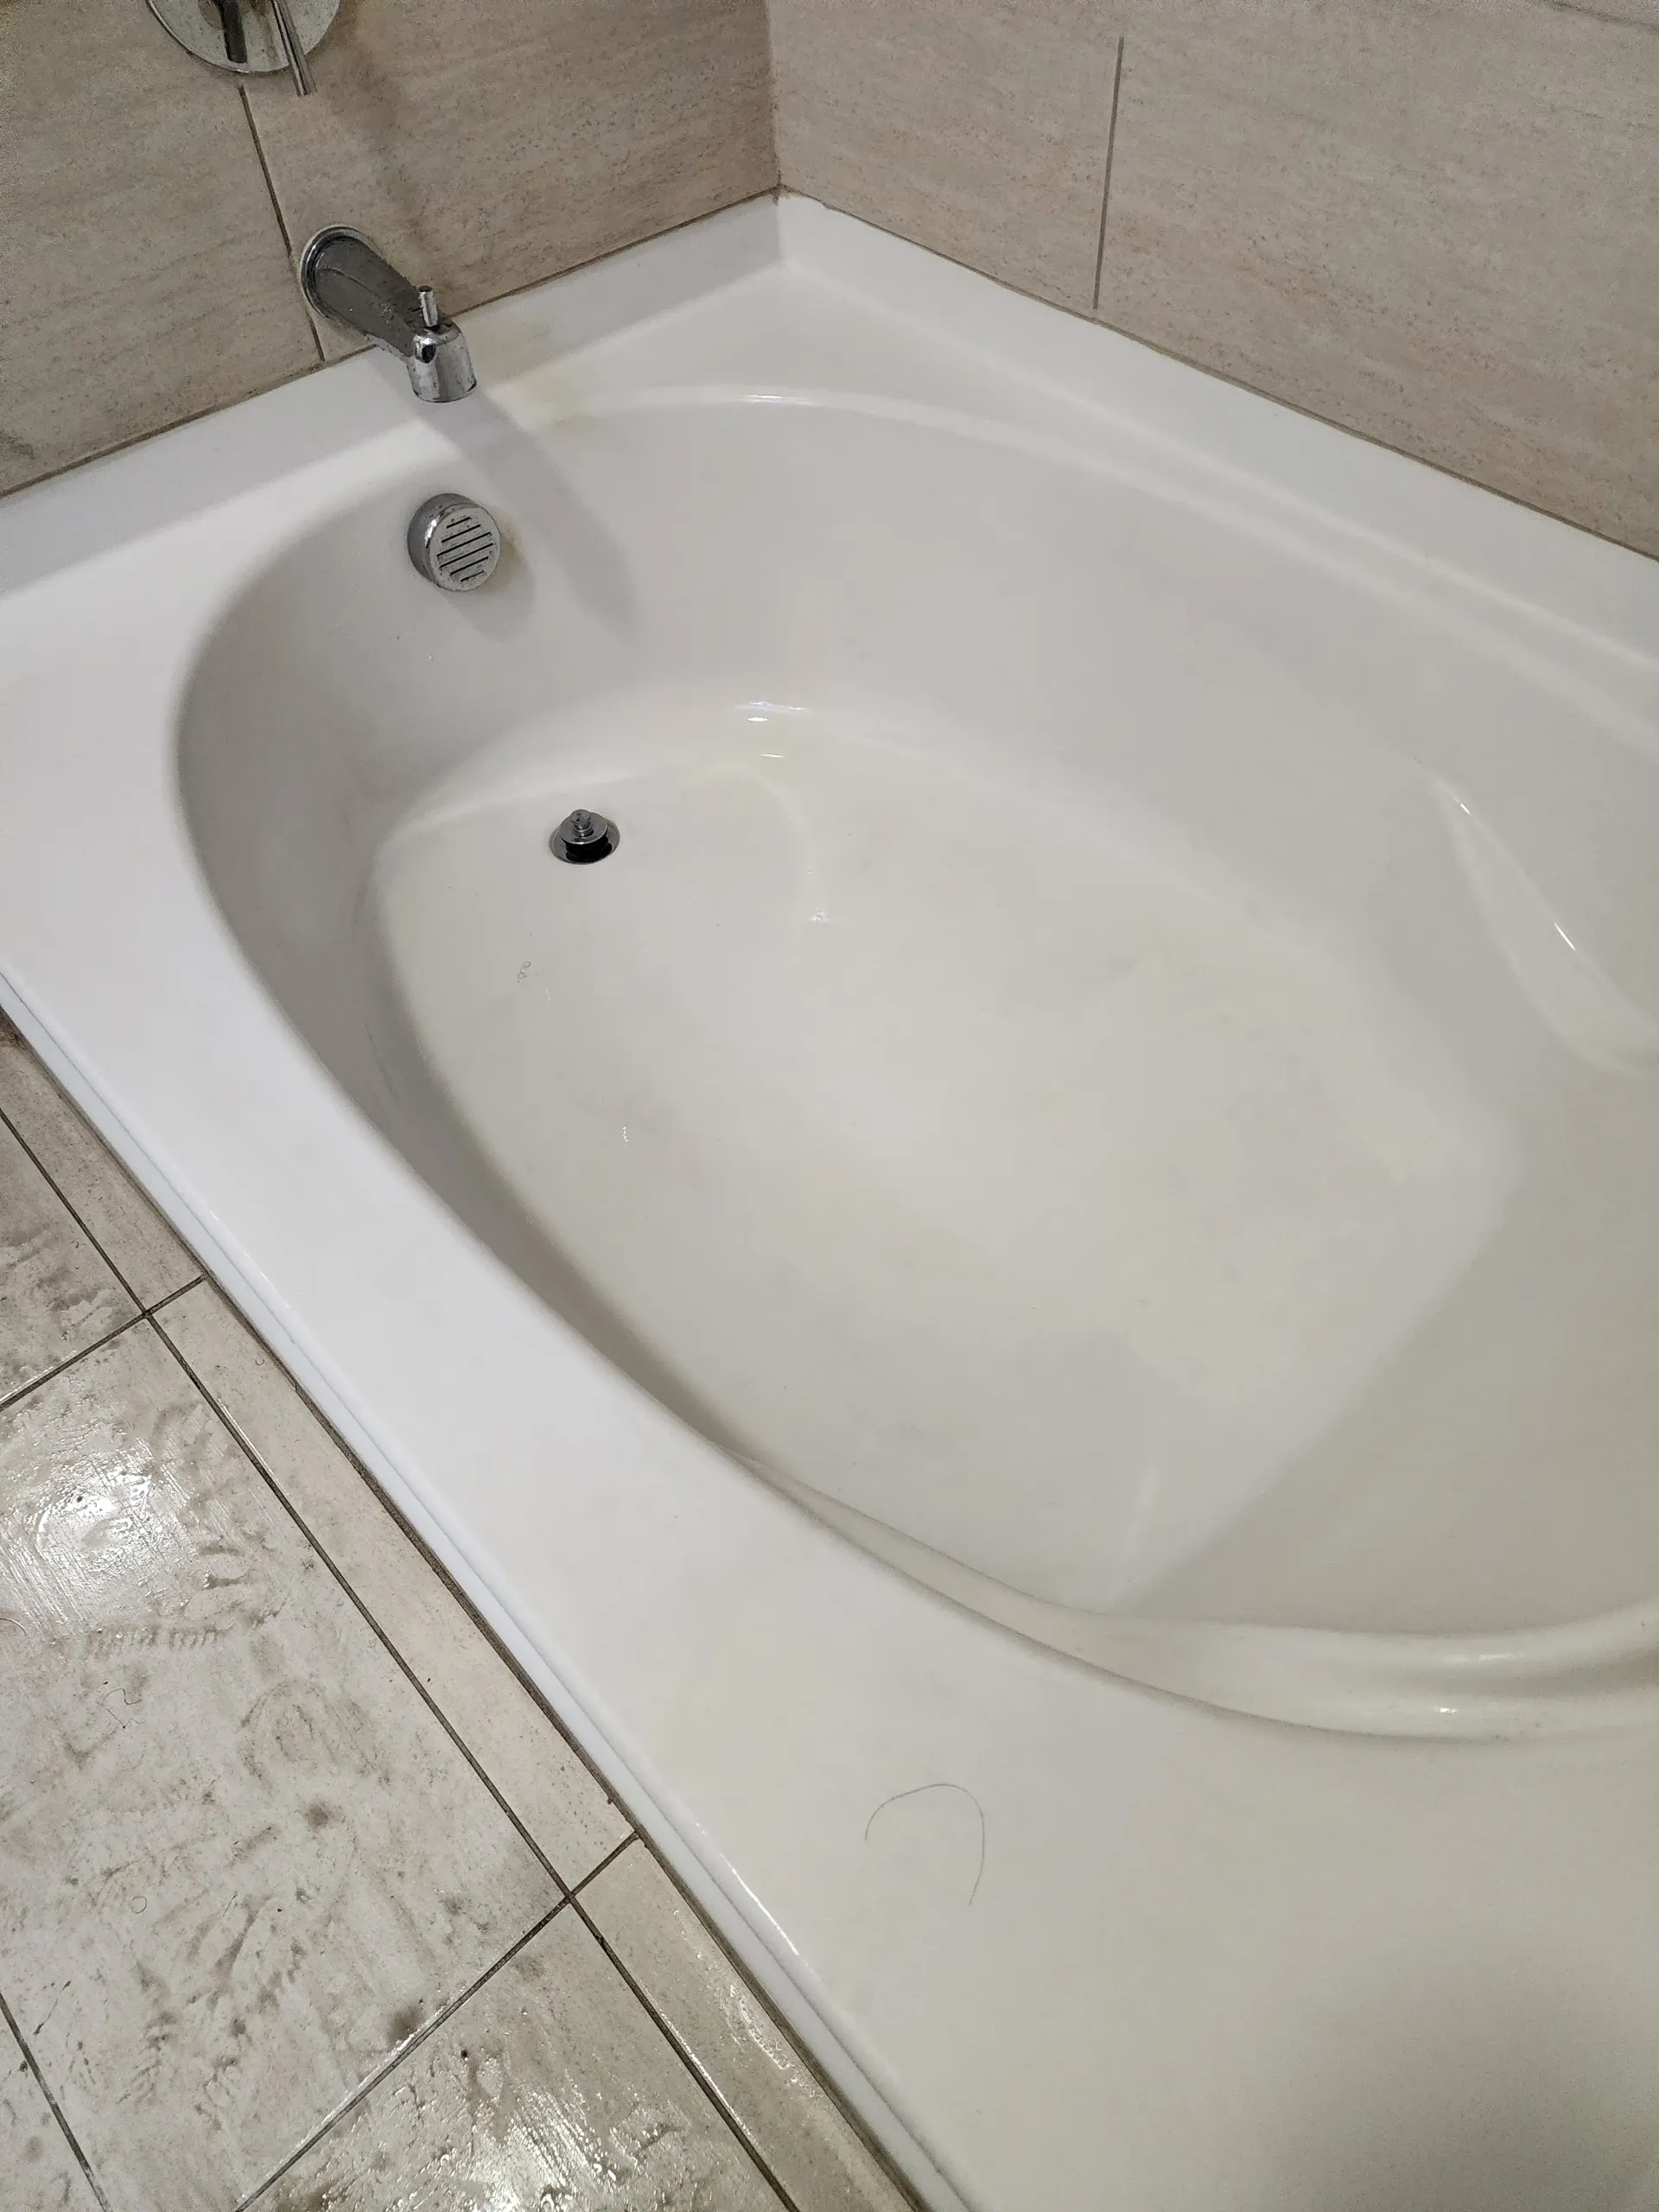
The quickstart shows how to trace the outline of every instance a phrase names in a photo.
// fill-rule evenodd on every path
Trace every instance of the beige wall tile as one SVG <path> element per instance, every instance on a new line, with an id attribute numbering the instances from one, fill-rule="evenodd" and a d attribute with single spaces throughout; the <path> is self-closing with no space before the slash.
<path id="1" fill-rule="evenodd" d="M 0 9 L 0 491 L 186 417 L 240 398 L 315 365 L 315 354 L 236 86 L 184 54 L 135 0 L 7 0 Z"/>
<path id="2" fill-rule="evenodd" d="M 0 1400 L 18 1390 L 131 1320 L 138 1309 L 10 1128 L 0 1122 Z"/>
<path id="3" fill-rule="evenodd" d="M 566 1908 L 257 2201 L 257 2212 L 385 2212 L 391 2208 L 569 2207 L 569 2212 L 780 2212 L 779 2202 L 570 1908 Z"/>
<path id="4" fill-rule="evenodd" d="M 1120 24 L 1116 12 L 1093 0 L 772 0 L 779 156 L 785 184 L 1049 300 L 1086 310 L 1093 298 Z"/>
<path id="5" fill-rule="evenodd" d="M 1659 35 L 1652 28 L 1531 0 L 1134 0 L 1125 46 L 1100 306 L 1107 321 L 1314 412 L 1651 552 L 1659 549 Z"/>
<path id="6" fill-rule="evenodd" d="M 445 308 L 457 312 L 772 187 L 775 182 L 764 0 L 353 0 L 312 59 L 318 93 L 302 102 L 274 78 L 251 86 L 250 102 L 291 237 L 296 245 L 324 222 L 342 222 L 365 232 L 415 281 L 433 283 Z M 330 355 L 353 345 L 329 329 Z"/>
<path id="7" fill-rule="evenodd" d="M 194 1279 L 201 1272 L 194 1259 L 58 1088 L 35 1056 L 0 1015 L 0 1113 L 16 1130 L 140 1305 L 148 1306 Z"/>
<path id="8" fill-rule="evenodd" d="M 0 2023 L 0 2184 L 6 2212 L 98 2212 L 96 2200 L 16 2042 L 3 2024 Z"/>
<path id="9" fill-rule="evenodd" d="M 734 1968 L 715 1939 L 643 1845 L 634 1845 L 583 1891 L 582 1908 L 689 2054 L 800 2212 L 903 2212 L 912 2201 L 892 2180 Z"/>
<path id="10" fill-rule="evenodd" d="M 536 1700 L 531 1695 L 294 1386 L 213 1287 L 206 1283 L 166 1306 L 156 1319 L 200 1384 L 268 1471 L 568 1885 L 580 1881 L 630 1834 L 629 1824 Z"/>
<path id="11" fill-rule="evenodd" d="M 8 1724 L 0 1732 L 0 1944 L 8 1999 L 48 2085 L 115 2206 L 223 2212 L 274 2170 L 392 2053 L 471 1985 L 553 1906 L 559 1891 L 151 1327 L 142 1322 L 0 1414 L 0 1663 Z"/>

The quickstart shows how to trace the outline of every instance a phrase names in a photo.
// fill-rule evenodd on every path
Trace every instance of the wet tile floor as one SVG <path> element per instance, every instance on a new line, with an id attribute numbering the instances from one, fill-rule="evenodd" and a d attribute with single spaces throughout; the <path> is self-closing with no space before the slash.
<path id="1" fill-rule="evenodd" d="M 0 2212 L 897 2212 L 908 2202 L 588 1769 L 305 1401 L 0 1017 Z"/>

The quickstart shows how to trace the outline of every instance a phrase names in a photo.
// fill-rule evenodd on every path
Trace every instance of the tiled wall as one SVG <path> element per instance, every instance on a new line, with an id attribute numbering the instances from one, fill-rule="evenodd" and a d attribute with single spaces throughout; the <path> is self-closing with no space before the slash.
<path id="1" fill-rule="evenodd" d="M 0 0 L 0 491 L 298 373 L 349 343 L 312 329 L 289 275 L 290 248 L 325 219 L 352 221 L 459 310 L 736 200 L 783 181 L 1074 310 L 1622 541 L 1659 553 L 1659 0 L 774 0 L 770 86 L 766 0 L 348 0 L 314 60 L 319 94 L 302 103 L 276 78 L 239 84 L 177 50 L 137 0 Z"/>
<path id="2" fill-rule="evenodd" d="M 325 219 L 359 226 L 458 311 L 775 184 L 764 0 L 348 0 L 312 60 L 318 92 L 302 103 L 276 78 L 239 82 L 179 50 L 137 0 L 0 0 L 0 491 L 315 367 L 320 350 L 290 272 L 290 249 Z"/>
<path id="3" fill-rule="evenodd" d="M 1659 0 L 771 0 L 779 152 L 785 183 L 1262 391 L 1649 552 L 1659 553 Z"/>

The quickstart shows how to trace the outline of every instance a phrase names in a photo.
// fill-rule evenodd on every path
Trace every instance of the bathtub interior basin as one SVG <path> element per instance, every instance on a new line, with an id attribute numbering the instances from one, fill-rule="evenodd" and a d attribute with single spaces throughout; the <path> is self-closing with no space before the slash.
<path id="1" fill-rule="evenodd" d="M 1640 1607 L 1659 1586 L 1659 776 L 1640 719 L 1463 618 L 1160 485 L 1012 428 L 847 391 L 652 392 L 531 425 L 486 411 L 446 473 L 497 512 L 509 553 L 486 590 L 451 598 L 420 580 L 401 550 L 409 513 L 446 481 L 409 469 L 309 524 L 226 610 L 205 639 L 178 713 L 179 784 L 200 863 L 244 951 L 315 1054 L 460 1217 L 607 1358 L 714 1443 L 887 1560 L 1058 1649 L 1098 1656 L 1122 1623 L 1474 1639 Z M 578 804 L 613 817 L 621 842 L 602 866 L 562 866 L 549 834 Z"/>

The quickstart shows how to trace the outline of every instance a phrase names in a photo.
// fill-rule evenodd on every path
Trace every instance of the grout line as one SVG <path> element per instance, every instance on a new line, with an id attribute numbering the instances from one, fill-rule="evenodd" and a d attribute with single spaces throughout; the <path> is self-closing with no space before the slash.
<path id="1" fill-rule="evenodd" d="M 586 1875 L 571 1889 L 569 1895 L 573 1900 L 601 1875 L 608 1870 L 622 1854 L 640 1840 L 638 1831 L 631 1829 L 628 1834 L 616 1846 Z"/>
<path id="2" fill-rule="evenodd" d="M 639 1831 L 631 1825 L 627 1834 L 574 1885 L 569 1885 L 446 1714 L 344 1574 L 341 1569 L 279 1485 L 264 1459 L 219 1403 L 218 1398 L 162 1326 L 155 1324 L 155 1316 L 207 1280 L 200 1273 L 189 1281 L 172 1290 L 92 1344 L 0 1400 L 1 1412 L 141 1323 L 152 1322 L 154 1334 L 205 1401 L 311 1548 L 317 1554 L 353 1608 L 357 1611 L 522 1840 L 561 1893 L 558 1901 L 481 1976 L 360 2085 L 358 2090 L 238 2205 L 236 2212 L 248 2212 L 248 2209 L 403 2062 L 441 2024 L 544 1928 L 566 1903 L 575 1904 L 579 1916 L 616 1969 L 636 2001 L 649 2016 L 750 2160 L 789 2212 L 796 2212 L 795 2202 L 702 2061 L 679 2037 L 577 1901 L 581 1892 L 641 1840 Z M 408 1530 L 342 1440 L 335 1439 L 360 1479 L 369 1486 L 373 1500 L 442 1580 L 447 1590 L 461 1605 L 468 1620 L 484 1634 L 492 1648 L 512 1667 L 514 1675 L 534 1694 L 538 1709 L 545 1714 L 546 1707 L 512 1657 L 490 1636 L 450 1577 Z M 18 1132 L 12 1128 L 15 1136 L 129 1295 L 133 1293 L 101 1246 Z M 60 2114 L 19 2034 L 17 2038 L 54 2113 L 105 2212 L 110 2210 L 73 2135 Z M 11 2019 L 0 1997 L 0 2016 Z M 302 1391 L 301 1401 L 315 1414 Z M 0 1111 L 0 1119 L 11 1128 L 9 1119 Z M 323 1421 L 324 1428 L 332 1439 L 334 1433 Z M 607 1802 L 617 1802 L 607 1789 Z"/>
<path id="3" fill-rule="evenodd" d="M 544 1700 L 514 1656 L 505 1647 L 480 1616 L 443 1565 L 427 1548 L 396 1513 L 380 1487 L 368 1473 L 356 1455 L 332 1427 L 296 1383 L 255 1332 L 250 1329 L 249 1332 L 265 1357 L 272 1361 L 285 1381 L 295 1389 L 302 1402 L 317 1421 L 346 1459 L 365 1487 L 376 1510 L 385 1513 L 402 1537 L 412 1545 L 422 1560 L 439 1579 L 448 1593 L 462 1610 L 467 1619 L 478 1633 L 484 1637 L 489 1646 L 508 1668 L 557 1734 L 563 1744 L 592 1777 L 608 1803 L 618 1804 L 618 1810 L 627 1821 L 632 1832 L 633 1824 L 626 1808 L 621 1807 L 607 1783 L 579 1746 L 575 1744 L 549 1709 Z M 0 1123 L 9 1130 L 24 1153 L 50 1187 L 59 1200 L 110 1269 L 120 1287 L 141 1310 L 134 1319 L 149 1318 L 189 1291 L 198 1287 L 207 1279 L 203 1272 L 199 1272 L 188 1281 L 147 1306 L 143 1306 L 133 1288 L 110 1254 L 77 1209 L 67 1194 L 3 1108 L 0 1106 Z M 163 1337 L 168 1347 L 186 1367 L 190 1378 L 214 1408 L 215 1411 L 236 1437 L 239 1446 L 246 1451 L 273 1490 L 282 1497 L 280 1490 L 272 1478 L 269 1470 L 260 1462 L 245 1439 L 242 1438 L 237 1431 L 236 1425 L 225 1412 L 213 1392 L 207 1388 L 201 1378 L 190 1370 L 169 1340 Z M 132 1325 L 132 1320 L 121 1324 L 96 1344 L 90 1346 L 25 1384 L 21 1386 L 9 1395 L 0 1399 L 0 1411 L 3 1411 L 33 1389 L 48 1381 L 79 1359 L 85 1357 L 124 1329 Z M 126 1172 L 97 1131 L 92 1128 L 71 1102 L 62 1093 L 48 1072 L 48 1080 L 53 1082 L 65 1112 L 79 1121 L 99 1151 L 123 1174 Z M 359 1606 L 387 1647 L 402 1663 L 401 1658 L 390 1639 L 359 1603 Z M 562 1889 L 565 1887 L 562 1878 L 525 1832 L 522 1831 L 548 1870 L 560 1884 Z M 239 1326 L 248 1329 L 248 1323 L 227 1299 L 226 1304 Z M 331 1560 L 327 1560 L 336 1577 L 356 1601 L 356 1595 Z M 322 1548 L 310 1531 L 301 1522 L 302 1529 L 307 1538 L 321 1554 Z M 32 1054 L 32 1050 L 19 1036 L 16 1042 L 21 1049 Z M 180 1240 L 181 1247 L 194 1262 L 195 1256 Z M 173 1231 L 170 1224 L 165 1223 L 164 1217 L 159 1217 L 176 1239 L 176 1231 Z M 238 89 L 245 104 L 245 91 L 239 86 Z M 458 1743 L 461 1740 L 453 1729 L 449 1731 Z M 429 1696 L 427 1700 L 436 1712 L 435 1704 Z M 416 1686 L 427 1694 L 417 1681 Z M 404 1670 L 407 1675 L 410 1670 L 404 1667 Z M 283 235 L 286 241 L 287 232 L 284 227 Z M 503 1807 L 508 1810 L 511 1817 L 511 1808 Z M 282 1502 L 286 1505 L 285 1497 Z M 277 217 L 280 222 L 280 209 Z M 461 1749 L 467 1750 L 463 1743 Z M 415 1680 L 411 1673 L 410 1679 Z"/>
<path id="4" fill-rule="evenodd" d="M 247 94 L 245 84 L 239 82 L 237 88 L 271 207 L 290 266 L 296 263 L 297 257 Z M 317 327 L 307 304 L 305 308 L 306 319 L 320 365 L 327 365 Z"/>
<path id="5" fill-rule="evenodd" d="M 623 1804 L 588 1754 L 564 1727 L 514 1652 L 503 1642 L 441 1559 L 430 1551 L 418 1533 L 401 1517 L 381 1485 L 305 1394 L 300 1390 L 301 1398 L 355 1471 L 374 1504 L 435 1575 L 470 1624 L 512 1675 L 571 1755 L 588 1773 L 608 1804 L 613 1805 L 632 1829 L 637 1829 L 632 1811 Z M 297 1392 L 300 1386 L 287 1377 Z"/>
<path id="6" fill-rule="evenodd" d="M 371 2092 L 446 2018 L 550 1923 L 566 1903 L 575 1903 L 584 1890 L 642 1838 L 632 1824 L 626 1836 L 574 1885 L 568 1884 L 391 1638 L 346 1577 L 343 1572 L 276 1482 L 270 1468 L 219 1402 L 212 1390 L 161 1325 L 154 1325 L 153 1332 L 209 1407 L 309 1546 L 322 1560 L 341 1591 L 371 1630 L 524 1844 L 562 1894 L 555 1905 L 475 1982 L 362 2084 L 349 2100 L 242 2201 L 236 2212 L 243 2212 Z M 577 1914 L 616 1968 L 627 1987 L 671 2045 L 737 2141 L 789 2212 L 795 2212 L 795 2203 L 697 2056 L 680 2039 L 578 1903 Z M 276 1362 L 284 1377 L 342 1452 L 371 1492 L 373 1502 L 392 1519 L 394 1525 L 437 1575 L 467 1617 L 534 1698 L 537 1707 L 565 1743 L 569 1741 L 512 1656 L 499 1643 L 444 1568 L 409 1531 L 355 1457 Z M 4 1411 L 38 1388 L 140 1324 L 149 1320 L 207 1280 L 201 1273 L 165 1294 L 92 1344 L 0 1400 L 0 1411 Z M 2 1109 L 0 1117 L 92 1243 L 128 1295 L 134 1296 L 131 1288 L 51 1175 Z M 17 2038 L 50 2104 L 105 2212 L 110 2210 L 80 2151 L 18 2034 Z M 601 1777 L 595 1777 L 609 1803 L 617 1802 Z M 0 2016 L 11 2018 L 0 1996 Z M 734 1968 L 747 1987 L 752 1986 L 739 1968 Z M 240 1325 L 247 1326 L 240 1315 L 235 1315 Z M 245 105 L 246 92 L 238 87 Z"/>
<path id="7" fill-rule="evenodd" d="M 200 1274 L 114 1327 L 102 1337 L 0 1399 L 0 1411 L 10 1409 L 25 1397 L 101 1349 L 122 1335 L 203 1283 L 206 1278 Z"/>
<path id="8" fill-rule="evenodd" d="M 590 1777 L 607 1802 L 614 1806 L 632 1831 L 639 1832 L 632 1816 L 581 1745 L 568 1732 L 515 1653 L 503 1642 L 447 1567 L 404 1518 L 357 1452 L 308 1395 L 226 1292 L 213 1285 L 214 1291 L 238 1326 L 246 1332 L 262 1356 L 295 1394 L 353 1471 L 374 1510 L 382 1515 L 438 1580 L 469 1624 L 518 1683 L 570 1754 Z M 237 1425 L 224 1415 L 234 1432 Z"/>
<path id="9" fill-rule="evenodd" d="M 39 2065 L 3 1993 L 0 1992 L 0 2017 L 15 2038 L 28 2069 L 33 2076 L 102 2212 L 111 2212 L 109 2202 L 94 2174 L 89 2160 L 46 2081 Z"/>
<path id="10" fill-rule="evenodd" d="M 476 1990 L 569 1903 L 616 1968 L 629 1990 L 670 2044 L 742 2149 L 789 2212 L 798 2209 L 702 2065 L 683 2044 L 580 1904 L 578 1893 L 640 1839 L 634 1829 L 574 1886 L 568 1885 L 535 1839 L 291 1502 L 285 1497 L 267 1467 L 180 1350 L 159 1326 L 154 1331 L 325 1566 L 561 1893 L 556 1904 L 472 1987 Z M 236 2212 L 248 2212 L 255 2201 L 384 2079 L 447 2017 L 439 2016 L 354 2093 L 353 2097 L 236 2208 Z M 474 1992 L 470 1988 L 448 2009 L 451 2012 Z"/>
<path id="11" fill-rule="evenodd" d="M 778 195 L 786 188 L 782 175 L 780 144 L 779 130 L 779 93 L 772 8 L 769 4 L 763 11 L 766 48 L 767 119 L 774 176 L 772 190 L 775 204 Z"/>
<path id="12" fill-rule="evenodd" d="M 309 1546 L 321 1559 L 352 1606 L 355 1609 L 523 1842 L 559 1891 L 562 1904 L 573 1893 L 543 1849 L 336 1562 L 275 1478 L 264 1459 L 227 1414 L 210 1388 L 162 1328 L 155 1325 L 156 1335 L 201 1396 Z"/>
<path id="13" fill-rule="evenodd" d="M 376 1509 L 384 1514 L 442 1585 L 469 1624 L 517 1681 L 570 1754 L 588 1773 L 607 1803 L 613 1805 L 632 1830 L 638 1833 L 632 1810 L 623 1803 L 581 1745 L 569 1733 L 515 1653 L 503 1642 L 441 1559 L 430 1551 L 420 1535 L 402 1518 L 382 1486 L 278 1362 L 275 1363 L 354 1471 Z M 253 1333 L 269 1357 L 276 1358 Z"/>
<path id="14" fill-rule="evenodd" d="M 679 2036 L 610 1943 L 576 1895 L 572 1895 L 571 1908 L 787 2212 L 799 2212 L 795 2197 L 788 2190 L 704 2065 Z"/>
<path id="15" fill-rule="evenodd" d="M 86 1237 L 127 1295 L 143 1310 L 143 1304 L 133 1287 L 62 1186 L 8 1111 L 0 1105 L 0 1125 L 3 1125 L 48 1184 L 82 1233 Z M 130 1183 L 131 1179 L 98 1135 L 53 1082 L 65 1113 L 78 1121 L 102 1154 Z M 145 1196 L 134 1183 L 132 1186 L 142 1198 Z M 53 1081 L 42 1065 L 37 1062 L 49 1081 Z M 171 1225 L 163 1221 L 163 1225 L 172 1235 Z M 194 1254 L 187 1254 L 194 1261 Z"/>
<path id="16" fill-rule="evenodd" d="M 157 1313 L 183 1297 L 188 1293 L 202 1287 L 207 1280 L 204 1273 L 198 1273 L 194 1278 L 153 1302 L 145 1311 L 142 1318 L 151 1319 Z"/>
<path id="17" fill-rule="evenodd" d="M 1121 35 L 1117 41 L 1109 116 L 1092 303 L 1095 312 L 1099 309 L 1106 244 L 1108 212 L 1124 55 L 1125 38 Z"/>
<path id="18" fill-rule="evenodd" d="M 768 1997 L 730 1952 L 695 1899 L 643 1832 L 638 1839 L 659 1872 L 680 1898 L 688 1914 L 707 1935 L 713 1947 L 802 2069 L 873 2160 L 902 2203 L 926 2212 L 925 2203 L 908 2178 L 899 2172 L 884 2145 L 874 2135 L 772 2005 Z M 695 2054 L 664 2028 L 693 2069 L 701 2077 L 703 2070 Z M 587 1910 L 578 1905 L 579 1916 L 589 1926 L 594 1926 Z M 608 1952 L 611 1947 L 595 1926 L 594 1932 Z M 721 2093 L 715 2087 L 710 2093 L 719 2103 Z M 648 1997 L 643 1999 L 648 2009 L 656 2012 Z"/>
<path id="19" fill-rule="evenodd" d="M 238 2202 L 234 2212 L 245 2212 L 334 2129 L 338 2126 L 422 2045 L 550 1925 L 569 1900 L 562 1898 L 512 1944 L 475 1980 L 442 2008 L 359 2086 L 346 2101 L 281 2163 Z"/>
<path id="20" fill-rule="evenodd" d="M 0 1412 L 10 1410 L 34 1392 L 89 1357 L 146 1320 L 148 1314 L 142 1310 L 112 1329 L 93 1344 L 72 1355 L 0 1399 Z"/>

